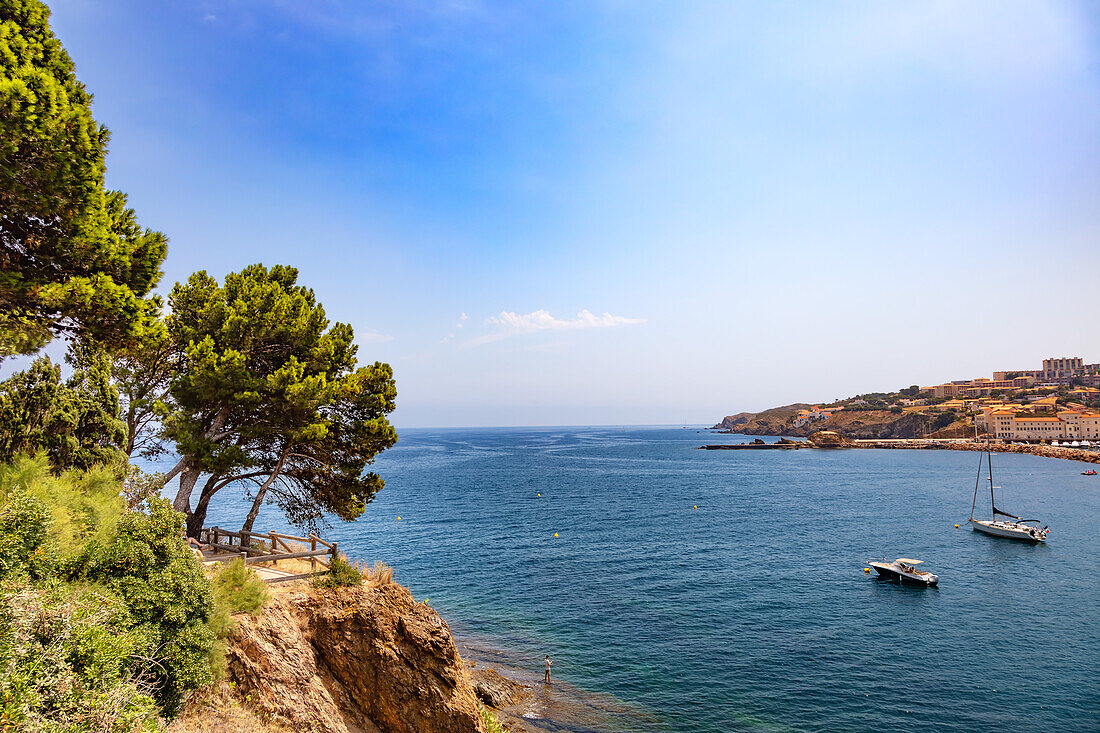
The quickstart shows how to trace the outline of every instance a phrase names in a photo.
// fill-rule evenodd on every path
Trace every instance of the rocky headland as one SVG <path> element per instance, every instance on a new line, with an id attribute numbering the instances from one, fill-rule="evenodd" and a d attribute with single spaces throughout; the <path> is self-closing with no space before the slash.
<path id="1" fill-rule="evenodd" d="M 228 640 L 226 681 L 196 696 L 170 729 L 171 733 L 273 733 L 292 730 L 296 733 L 488 733 L 480 707 L 503 708 L 522 698 L 527 688 L 490 669 L 472 669 L 460 656 L 447 623 L 427 603 L 416 603 L 408 589 L 396 584 L 320 589 L 301 582 L 289 587 L 273 586 L 273 597 L 258 615 L 240 614 L 234 617 L 235 627 Z M 517 720 L 506 721 L 503 730 L 526 730 Z"/>
<path id="2" fill-rule="evenodd" d="M 777 435 L 797 437 L 807 437 L 816 432 L 823 431 L 835 432 L 853 439 L 876 439 L 934 437 L 938 438 L 969 437 L 973 434 L 973 427 L 968 423 L 959 420 L 933 432 L 928 429 L 929 421 L 925 415 L 898 413 L 888 410 L 843 410 L 835 412 L 826 418 L 795 425 L 797 414 L 810 406 L 801 402 L 756 413 L 743 412 L 727 416 L 712 428 L 724 432 L 749 435 Z"/>

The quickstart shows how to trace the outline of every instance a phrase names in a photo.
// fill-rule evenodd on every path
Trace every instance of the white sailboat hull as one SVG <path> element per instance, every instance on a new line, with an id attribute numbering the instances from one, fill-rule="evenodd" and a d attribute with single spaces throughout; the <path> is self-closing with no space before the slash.
<path id="1" fill-rule="evenodd" d="M 970 520 L 971 525 L 974 530 L 993 536 L 1032 542 L 1045 542 L 1045 538 L 1041 533 L 1026 525 L 1009 522 L 982 520 Z"/>

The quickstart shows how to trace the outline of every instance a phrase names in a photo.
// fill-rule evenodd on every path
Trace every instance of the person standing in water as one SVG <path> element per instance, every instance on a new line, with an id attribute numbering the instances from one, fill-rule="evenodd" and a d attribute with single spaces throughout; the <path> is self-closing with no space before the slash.
<path id="1" fill-rule="evenodd" d="M 551 668 L 552 662 L 548 654 L 545 658 L 545 673 L 544 680 L 547 685 L 551 682 Z"/>

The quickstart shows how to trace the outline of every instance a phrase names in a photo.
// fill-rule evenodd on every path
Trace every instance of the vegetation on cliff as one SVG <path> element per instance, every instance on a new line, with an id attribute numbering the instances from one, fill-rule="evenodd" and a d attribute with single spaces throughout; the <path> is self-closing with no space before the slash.
<path id="1" fill-rule="evenodd" d="M 224 640 L 234 627 L 231 614 L 258 610 L 268 593 L 244 565 L 225 568 L 210 580 L 183 540 L 182 527 L 198 531 L 213 493 L 232 488 L 253 505 L 245 526 L 249 530 L 264 503 L 274 499 L 293 523 L 312 526 L 332 515 L 349 521 L 359 516 L 384 482 L 367 467 L 398 438 L 387 418 L 397 399 L 391 368 L 379 362 L 360 368 L 351 326 L 327 320 L 323 307 L 293 267 L 253 265 L 219 282 L 202 271 L 172 289 L 167 319 L 153 290 L 160 279 L 168 238 L 140 225 L 124 194 L 104 188 L 107 130 L 92 118 L 91 96 L 77 79 L 72 61 L 49 27 L 49 10 L 40 0 L 0 0 L 0 357 L 34 354 L 57 336 L 68 341 L 70 378 L 46 356 L 0 383 L 0 730 L 124 731 L 157 729 L 160 716 L 173 716 L 192 691 L 210 683 L 224 667 Z M 180 466 L 166 475 L 146 475 L 126 462 L 133 455 L 153 455 L 171 448 L 181 456 Z M 177 475 L 182 479 L 176 510 L 157 494 Z M 192 506 L 189 493 L 204 476 L 198 504 Z M 347 572 L 332 582 L 347 586 Z"/>
<path id="2" fill-rule="evenodd" d="M 164 500 L 153 498 L 142 511 L 130 510 L 120 496 L 118 481 L 111 472 L 101 469 L 53 474 L 44 455 L 0 467 L 0 699 L 0 724 L 32 730 L 131 730 L 137 725 L 154 726 L 157 714 L 174 714 L 190 691 L 210 682 L 219 663 L 215 653 L 218 634 L 210 625 L 215 609 L 210 583 L 180 537 L 181 516 Z"/>
<path id="3" fill-rule="evenodd" d="M 171 447 L 180 457 L 179 465 L 161 478 L 162 486 L 179 476 L 175 507 L 186 515 L 192 536 L 203 525 L 209 501 L 217 492 L 232 488 L 253 505 L 242 528 L 249 532 L 264 504 L 274 500 L 294 524 L 313 528 L 328 516 L 354 520 L 384 485 L 381 476 L 367 470 L 375 457 L 398 439 L 386 416 L 395 408 L 396 390 L 390 366 L 381 362 L 359 367 L 352 326 L 330 322 L 314 292 L 299 282 L 295 267 L 252 265 L 219 281 L 200 270 L 169 293 L 170 314 L 162 319 L 160 299 L 152 295 L 167 250 L 165 236 L 141 227 L 124 194 L 104 189 L 106 131 L 91 115 L 91 96 L 76 77 L 73 63 L 49 27 L 49 10 L 40 0 L 0 0 L 0 355 L 32 354 L 56 335 L 67 337 L 72 378 L 63 381 L 60 368 L 45 357 L 0 384 L 0 463 L 45 450 L 56 472 L 111 463 L 125 476 L 124 456 L 157 454 Z M 196 503 L 190 494 L 204 477 Z"/>

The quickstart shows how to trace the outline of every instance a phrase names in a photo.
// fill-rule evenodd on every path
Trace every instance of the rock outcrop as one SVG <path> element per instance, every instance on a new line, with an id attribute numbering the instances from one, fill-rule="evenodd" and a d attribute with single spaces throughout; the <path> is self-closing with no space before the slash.
<path id="1" fill-rule="evenodd" d="M 310 587 L 288 589 L 275 597 L 259 616 L 238 616 L 227 648 L 228 674 L 240 692 L 264 717 L 303 733 L 485 733 L 475 692 L 446 623 L 427 605 L 415 602 L 408 590 L 395 584 L 376 588 L 364 586 L 319 591 Z"/>
<path id="2" fill-rule="evenodd" d="M 833 431 L 818 431 L 808 436 L 808 440 L 814 447 L 821 448 L 840 448 L 851 447 L 853 441 Z"/>
<path id="3" fill-rule="evenodd" d="M 529 694 L 530 688 L 503 675 L 493 669 L 480 669 L 472 672 L 474 688 L 478 698 L 490 707 L 500 710 L 515 703 Z"/>

